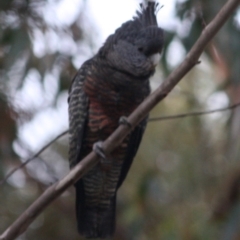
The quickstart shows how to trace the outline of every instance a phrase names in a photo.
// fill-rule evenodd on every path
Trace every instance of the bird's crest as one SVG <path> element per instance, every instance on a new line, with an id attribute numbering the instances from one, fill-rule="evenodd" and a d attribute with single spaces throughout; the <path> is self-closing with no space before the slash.
<path id="1" fill-rule="evenodd" d="M 104 45 L 100 50 L 99 52 L 101 56 L 105 55 L 107 51 L 108 51 L 115 45 L 117 41 L 122 40 L 129 41 L 131 42 L 135 40 L 139 32 L 143 29 L 153 26 L 154 27 L 158 27 L 156 15 L 157 11 L 162 7 L 159 7 L 159 3 L 155 1 L 149 1 L 145 4 L 141 3 L 140 5 L 140 9 L 136 11 L 136 15 L 132 20 L 128 21 L 115 31 L 115 33 L 109 36 Z"/>
<path id="2" fill-rule="evenodd" d="M 148 3 L 146 4 L 141 3 L 140 6 L 140 10 L 137 10 L 136 12 L 137 16 L 133 17 L 133 20 L 141 24 L 143 28 L 144 27 L 153 26 L 157 26 L 157 23 L 156 14 L 159 9 L 159 3 L 154 1 L 148 1 Z"/>

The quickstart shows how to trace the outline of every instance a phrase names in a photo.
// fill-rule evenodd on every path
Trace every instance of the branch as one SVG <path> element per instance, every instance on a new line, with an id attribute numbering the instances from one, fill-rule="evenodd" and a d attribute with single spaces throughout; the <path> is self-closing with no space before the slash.
<path id="1" fill-rule="evenodd" d="M 169 120 L 173 120 L 182 118 L 189 117 L 204 115 L 220 112 L 226 111 L 228 110 L 232 110 L 240 106 L 240 103 L 236 103 L 224 108 L 215 109 L 206 111 L 202 111 L 190 112 L 174 115 L 173 115 L 158 117 L 149 118 L 148 121 L 148 122 L 152 122 Z M 18 166 L 10 171 L 0 182 L 0 185 L 2 185 L 17 171 L 25 166 L 30 162 L 35 159 L 52 144 L 57 140 L 68 133 L 68 130 L 62 132 L 47 144 L 42 147 L 38 152 Z"/>
<path id="2" fill-rule="evenodd" d="M 154 117 L 149 119 L 148 122 L 162 121 L 166 120 L 170 120 L 182 118 L 196 116 L 205 115 L 213 113 L 221 112 L 234 109 L 240 106 L 240 101 L 239 103 L 233 104 L 227 107 L 223 108 L 216 109 L 205 111 L 200 111 L 184 113 L 176 115 L 165 116 L 159 117 Z"/>
<path id="3" fill-rule="evenodd" d="M 44 146 L 36 153 L 31 157 L 29 158 L 21 164 L 15 168 L 10 171 L 5 177 L 5 178 L 0 181 L 0 185 L 4 184 L 16 171 L 22 168 L 30 162 L 36 158 L 44 151 L 53 143 L 58 139 L 68 133 L 68 130 L 67 130 L 63 132 L 54 138 L 54 139 Z"/>
<path id="4" fill-rule="evenodd" d="M 187 55 L 185 59 L 176 70 L 172 72 L 159 88 L 156 90 L 147 98 L 138 107 L 127 119 L 134 128 L 148 113 L 156 104 L 165 98 L 186 73 L 192 69 L 198 61 L 200 55 L 208 43 L 222 26 L 237 7 L 240 2 L 240 0 L 229 0 L 210 23 L 203 31 L 198 40 Z M 57 182 L 50 187 L 31 205 L 28 208 L 0 237 L 1 240 L 11 240 L 22 234 L 39 214 L 54 200 L 58 197 L 69 187 L 77 181 L 96 164 L 98 163 L 98 156 L 93 152 L 92 152 L 82 160 L 61 180 Z M 116 148 L 129 133 L 130 129 L 126 125 L 121 125 L 103 142 L 103 148 L 107 155 L 109 153 L 115 148 Z"/>

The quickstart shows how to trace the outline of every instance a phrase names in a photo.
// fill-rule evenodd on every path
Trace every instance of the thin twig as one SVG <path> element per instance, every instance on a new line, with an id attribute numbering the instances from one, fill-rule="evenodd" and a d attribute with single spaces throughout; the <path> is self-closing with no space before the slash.
<path id="1" fill-rule="evenodd" d="M 67 130 L 63 132 L 57 136 L 47 144 L 40 149 L 40 150 L 31 157 L 29 158 L 21 164 L 15 168 L 10 171 L 5 177 L 5 178 L 0 181 L 0 185 L 4 184 L 16 171 L 22 168 L 28 164 L 30 162 L 36 158 L 43 152 L 51 145 L 57 140 L 63 136 L 68 133 L 68 130 Z"/>
<path id="2" fill-rule="evenodd" d="M 173 120 L 181 118 L 197 116 L 204 115 L 231 110 L 240 106 L 240 103 L 236 103 L 224 108 L 215 109 L 206 111 L 202 111 L 190 112 L 174 115 L 165 116 L 159 117 L 153 117 L 148 119 L 148 122 L 153 122 L 169 120 Z M 5 177 L 5 178 L 0 181 L 0 185 L 2 185 L 17 171 L 25 166 L 30 162 L 35 159 L 52 144 L 57 140 L 69 132 L 67 130 L 61 133 L 47 144 L 43 146 L 40 150 L 31 157 L 26 160 L 15 168 L 10 171 Z"/>
<path id="3" fill-rule="evenodd" d="M 224 108 L 214 109 L 215 110 L 201 111 L 191 112 L 174 115 L 158 117 L 154 117 L 149 119 L 148 122 L 152 122 L 169 120 L 173 120 L 181 118 L 196 116 L 204 115 L 231 110 L 240 106 L 240 103 L 235 103 L 237 104 L 234 104 Z M 30 162 L 35 159 L 52 144 L 61 137 L 68 133 L 68 130 L 67 130 L 63 132 L 56 137 L 47 144 L 41 148 L 38 152 L 18 166 L 9 172 L 5 177 L 5 178 L 0 181 L 0 185 L 4 184 L 16 171 L 22 168 L 28 164 Z"/>
<path id="4" fill-rule="evenodd" d="M 185 74 L 189 72 L 196 64 L 200 55 L 206 47 L 209 42 L 230 16 L 237 7 L 240 2 L 240 0 L 228 0 L 216 16 L 204 30 L 180 66 L 170 74 L 170 75 L 157 90 L 156 90 L 147 98 L 137 108 L 126 120 L 134 127 L 148 114 L 151 109 L 157 105 L 157 103 L 164 99 L 173 88 L 175 87 Z M 77 181 L 95 165 L 98 163 L 99 159 L 95 152 L 92 152 L 83 159 L 61 180 L 51 186 L 34 202 L 21 214 L 13 224 L 9 226 L 6 230 L 0 237 L 1 240 L 10 240 L 14 239 L 21 234 L 25 232 L 28 227 L 41 212 L 53 201 L 58 197 L 69 187 Z M 106 154 L 110 153 L 113 149 L 117 147 L 129 133 L 131 129 L 125 125 L 120 125 L 103 143 L 103 149 Z"/>
<path id="5" fill-rule="evenodd" d="M 212 110 L 204 111 L 200 111 L 184 113 L 176 115 L 165 116 L 159 117 L 154 117 L 149 119 L 148 122 L 162 121 L 167 120 L 172 120 L 182 118 L 196 116 L 205 115 L 214 113 L 221 112 L 234 109 L 240 106 L 240 103 L 236 103 L 224 108 L 221 108 Z"/>

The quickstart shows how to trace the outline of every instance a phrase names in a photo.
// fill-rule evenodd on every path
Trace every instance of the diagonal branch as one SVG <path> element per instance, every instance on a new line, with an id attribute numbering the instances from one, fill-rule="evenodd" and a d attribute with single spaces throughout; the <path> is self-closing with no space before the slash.
<path id="1" fill-rule="evenodd" d="M 222 112 L 235 109 L 235 108 L 240 107 L 240 101 L 239 103 L 233 104 L 229 106 L 224 108 L 220 108 L 206 111 L 199 111 L 183 113 L 174 115 L 170 115 L 157 117 L 153 117 L 148 119 L 148 122 L 154 122 L 161 121 L 172 120 L 189 117 L 205 115 L 220 112 Z M 4 184 L 15 172 L 24 167 L 30 162 L 34 160 L 35 159 L 52 144 L 60 138 L 68 133 L 68 130 L 65 130 L 65 131 L 56 136 L 55 138 L 45 145 L 36 153 L 31 157 L 26 160 L 21 164 L 20 164 L 9 172 L 0 182 L 0 186 Z"/>
<path id="2" fill-rule="evenodd" d="M 228 0 L 216 16 L 203 31 L 198 40 L 187 55 L 185 59 L 175 71 L 173 71 L 160 87 L 156 90 L 142 103 L 139 106 L 128 118 L 128 120 L 134 128 L 156 104 L 165 98 L 168 94 L 176 85 L 180 81 L 182 77 L 192 69 L 198 61 L 200 55 L 209 42 L 237 7 L 240 2 L 240 0 Z M 1 240 L 12 240 L 24 232 L 33 221 L 49 204 L 63 193 L 66 189 L 72 185 L 96 164 L 98 163 L 98 157 L 93 151 L 79 163 L 61 180 L 57 182 L 50 187 L 12 224 L 0 237 Z M 120 125 L 103 143 L 103 148 L 106 154 L 110 152 L 121 143 L 130 131 L 128 127 L 124 125 Z"/>

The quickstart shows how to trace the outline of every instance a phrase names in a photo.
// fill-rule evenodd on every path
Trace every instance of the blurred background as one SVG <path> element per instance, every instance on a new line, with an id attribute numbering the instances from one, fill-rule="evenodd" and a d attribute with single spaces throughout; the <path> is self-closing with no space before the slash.
<path id="1" fill-rule="evenodd" d="M 150 239 L 177 240 L 218 239 L 225 240 L 240 239 L 240 107 L 212 114 L 149 123 L 138 153 L 126 180 L 118 194 L 116 240 L 146 240 Z M 68 128 L 67 97 L 71 80 L 82 63 L 95 54 L 108 35 L 134 15 L 140 1 L 134 0 L 70 0 L 9 0 L 0 2 L 0 179 L 4 178 L 6 174 L 30 157 L 55 137 Z M 200 58 L 201 63 L 192 70 L 171 93 L 168 97 L 151 112 L 150 117 L 156 117 L 221 108 L 240 102 L 240 9 L 238 9 L 208 46 Z M 153 91 L 183 59 L 206 25 L 216 14 L 226 1 L 222 0 L 166 0 L 159 3 L 165 6 L 158 12 L 158 23 L 165 31 L 165 47 L 162 58 L 151 84 Z M 19 170 L 0 187 L 0 234 L 49 186 L 68 172 L 68 136 L 64 135 L 24 168 Z M 74 207 L 74 192 L 72 187 L 45 210 L 19 239 L 50 240 L 82 239 L 77 235 Z"/>

